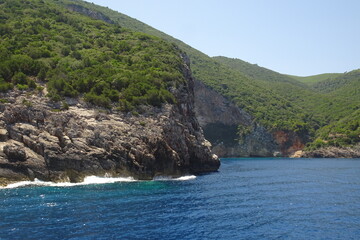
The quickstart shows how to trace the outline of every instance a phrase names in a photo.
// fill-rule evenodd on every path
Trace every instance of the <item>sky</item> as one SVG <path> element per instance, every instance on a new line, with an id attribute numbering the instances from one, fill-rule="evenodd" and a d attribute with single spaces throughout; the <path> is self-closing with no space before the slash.
<path id="1" fill-rule="evenodd" d="M 240 59 L 282 73 L 301 76 L 308 76 L 322 73 L 345 72 L 360 68 L 360 0 L 183 0 L 179 1 L 171 0 L 87 0 L 99 5 L 105 6 L 139 20 L 184 42 L 210 56 L 223 56 Z"/>

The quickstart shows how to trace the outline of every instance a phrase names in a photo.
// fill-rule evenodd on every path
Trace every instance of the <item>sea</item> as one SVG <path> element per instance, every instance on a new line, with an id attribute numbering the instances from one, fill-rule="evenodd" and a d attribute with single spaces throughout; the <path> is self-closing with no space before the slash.
<path id="1" fill-rule="evenodd" d="M 174 179 L 166 177 L 160 177 L 150 181 L 137 181 L 131 178 L 88 177 L 83 183 L 77 184 L 64 183 L 59 184 L 38 181 L 30 182 L 22 182 L 0 189 L 0 239 L 54 239 L 182 239 L 323 239 L 360 239 L 360 159 L 326 159 L 234 158 L 222 160 L 222 165 L 218 172 L 197 176 L 190 175 Z"/>

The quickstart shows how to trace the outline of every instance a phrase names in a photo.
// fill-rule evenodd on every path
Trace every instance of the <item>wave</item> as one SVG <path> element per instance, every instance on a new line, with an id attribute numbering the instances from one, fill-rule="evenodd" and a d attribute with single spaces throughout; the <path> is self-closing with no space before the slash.
<path id="1" fill-rule="evenodd" d="M 85 185 L 99 184 L 103 184 L 119 182 L 132 182 L 137 181 L 131 177 L 125 178 L 120 177 L 118 178 L 103 177 L 93 176 L 89 176 L 85 177 L 83 182 L 78 183 L 62 182 L 57 183 L 53 182 L 47 182 L 36 179 L 33 181 L 23 181 L 10 184 L 2 188 L 8 189 L 11 188 L 17 188 L 27 186 L 40 186 L 61 187 L 69 187 Z"/>
<path id="2" fill-rule="evenodd" d="M 7 189 L 18 188 L 28 186 L 38 186 L 61 187 L 69 187 L 87 185 L 102 184 L 106 184 L 120 182 L 134 182 L 138 181 L 131 177 L 116 177 L 118 178 L 111 177 L 107 177 L 105 174 L 105 177 L 92 176 L 88 176 L 84 178 L 84 181 L 79 183 L 61 182 L 57 183 L 53 182 L 47 182 L 36 179 L 33 181 L 23 181 L 10 184 L 4 187 L 0 187 L 0 189 Z M 192 175 L 187 175 L 189 176 L 183 176 L 178 178 L 174 178 L 162 176 L 156 177 L 152 180 L 155 181 L 186 181 L 196 179 L 196 176 Z"/>
<path id="3" fill-rule="evenodd" d="M 196 176 L 194 175 L 185 175 L 187 176 L 183 176 L 178 178 L 174 178 L 166 176 L 159 176 L 154 178 L 154 181 L 187 181 L 196 179 Z"/>

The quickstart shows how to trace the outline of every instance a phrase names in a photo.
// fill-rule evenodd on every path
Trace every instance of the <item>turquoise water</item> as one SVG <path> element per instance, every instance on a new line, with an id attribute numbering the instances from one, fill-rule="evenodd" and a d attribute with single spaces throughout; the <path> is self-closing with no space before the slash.
<path id="1" fill-rule="evenodd" d="M 84 185 L 67 187 L 47 186 L 30 186 L 8 189 L 0 189 L 0 239 L 360 239 L 360 159 L 223 159 L 219 172 L 201 176 L 184 178 L 177 180 L 139 182 L 135 181 Z"/>

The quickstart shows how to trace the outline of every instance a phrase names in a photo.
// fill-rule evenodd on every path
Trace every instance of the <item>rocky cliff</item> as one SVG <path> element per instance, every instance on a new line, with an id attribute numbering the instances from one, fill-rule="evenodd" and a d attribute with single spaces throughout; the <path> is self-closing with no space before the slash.
<path id="1" fill-rule="evenodd" d="M 139 110 L 140 114 L 111 111 L 92 107 L 78 99 L 66 99 L 70 109 L 59 111 L 59 104 L 51 102 L 41 93 L 32 93 L 15 90 L 1 96 L 0 113 L 0 181 L 3 185 L 13 181 L 39 179 L 49 181 L 65 181 L 78 182 L 88 175 L 93 175 L 132 176 L 137 179 L 151 179 L 157 175 L 179 176 L 185 174 L 195 174 L 205 172 L 216 171 L 219 167 L 220 163 L 218 158 L 210 152 L 210 144 L 204 137 L 194 112 L 194 96 L 193 91 L 194 83 L 188 65 L 184 64 L 183 72 L 188 81 L 172 91 L 177 101 L 176 105 L 166 104 L 160 108 L 144 106 Z"/>
<path id="2" fill-rule="evenodd" d="M 261 157 L 284 156 L 290 156 L 295 152 L 304 148 L 303 140 L 295 133 L 282 131 L 276 131 L 270 132 L 260 124 L 255 121 L 252 116 L 245 111 L 239 108 L 231 102 L 215 91 L 198 81 L 195 81 L 195 108 L 197 117 L 201 126 L 204 130 L 205 137 L 213 144 L 213 152 L 220 157 Z M 239 134 L 239 127 L 245 130 L 242 134 Z"/>

